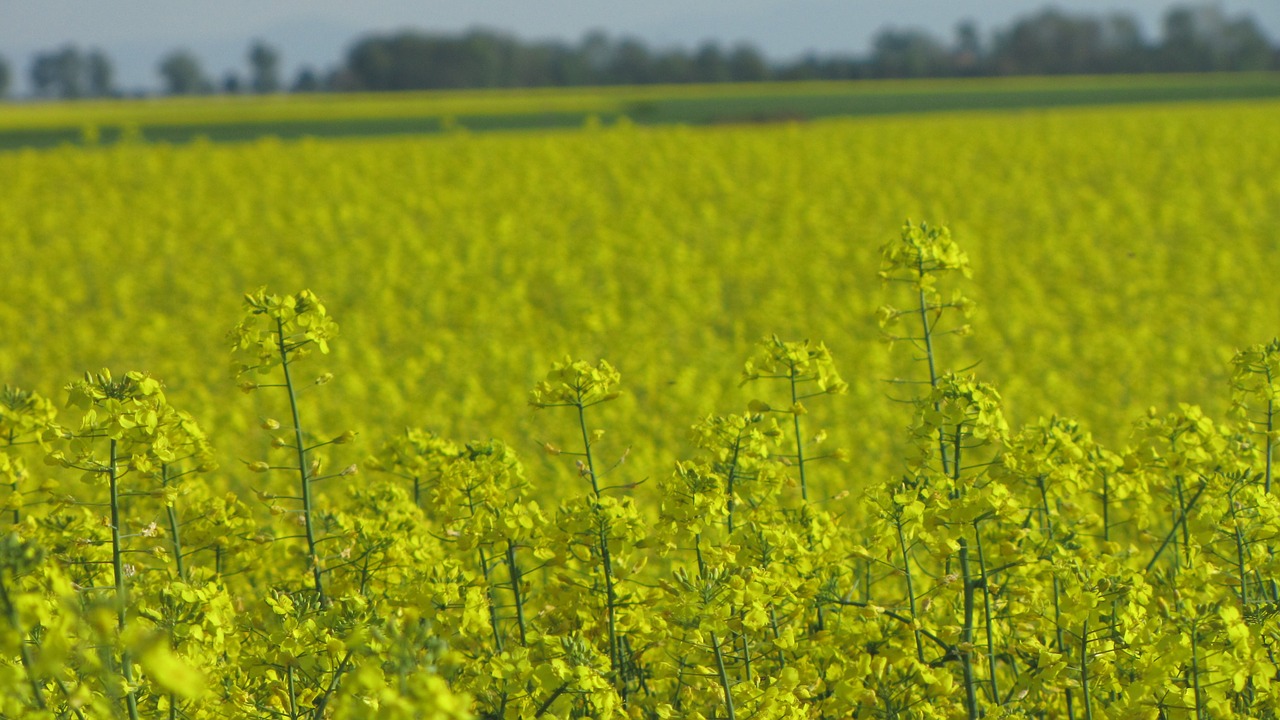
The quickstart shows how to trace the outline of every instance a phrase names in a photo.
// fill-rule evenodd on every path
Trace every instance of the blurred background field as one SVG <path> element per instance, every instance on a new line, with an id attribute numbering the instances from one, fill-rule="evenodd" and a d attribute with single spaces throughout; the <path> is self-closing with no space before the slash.
<path id="1" fill-rule="evenodd" d="M 939 350 L 950 367 L 981 361 L 974 371 L 1003 390 L 1013 422 L 1051 413 L 1077 416 L 1109 443 L 1122 443 L 1128 423 L 1147 409 L 1196 401 L 1220 416 L 1228 407 L 1227 361 L 1234 349 L 1273 338 L 1280 324 L 1275 178 L 1280 176 L 1280 139 L 1271 129 L 1280 104 L 1258 101 L 868 117 L 753 126 L 679 127 L 612 126 L 547 132 L 210 143 L 74 146 L 4 153 L 8 183 L 0 224 L 8 301 L 0 307 L 0 379 L 51 395 L 89 369 L 146 370 L 165 381 L 172 401 L 211 428 L 229 481 L 262 441 L 250 428 L 281 411 L 239 393 L 230 377 L 226 332 L 238 321 L 241 293 L 265 284 L 276 292 L 315 289 L 343 329 L 332 353 L 306 372 L 335 371 L 335 383 L 304 394 L 317 427 L 360 430 L 359 457 L 408 424 L 463 438 L 501 437 L 531 459 L 544 441 L 561 441 L 566 419 L 526 407 L 527 390 L 562 356 L 609 360 L 622 371 L 625 399 L 600 411 L 615 454 L 630 446 L 633 479 L 658 476 L 688 449 L 684 430 L 703 415 L 738 411 L 768 388 L 737 388 L 742 363 L 766 334 L 827 342 L 851 392 L 814 405 L 814 420 L 858 461 L 819 473 L 826 492 L 892 473 L 908 409 L 891 401 L 885 379 L 920 369 L 892 362 L 873 318 L 879 304 L 907 303 L 877 281 L 878 249 L 908 219 L 949 224 L 973 259 L 974 334 Z"/>
<path id="2" fill-rule="evenodd" d="M 737 387 L 740 365 L 763 335 L 828 342 L 852 390 L 813 411 L 859 459 L 830 476 L 833 489 L 892 472 L 907 414 L 886 379 L 917 372 L 881 345 L 874 312 L 883 303 L 906 303 L 877 281 L 878 250 L 908 220 L 948 224 L 973 257 L 974 335 L 941 348 L 949 367 L 968 366 L 1003 389 L 1015 422 L 1054 412 L 1078 416 L 1110 443 L 1124 443 L 1128 423 L 1149 407 L 1197 401 L 1219 415 L 1227 409 L 1226 360 L 1237 347 L 1271 339 L 1280 325 L 1271 268 L 1277 267 L 1280 87 L 1280 17 L 1269 3 L 1171 4 L 1150 0 L 1111 10 L 1084 2 L 1016 10 L 975 2 L 924 3 L 888 10 L 788 4 L 660 3 L 532 16 L 519 3 L 438 3 L 430 20 L 407 6 L 380 3 L 354 15 L 341 3 L 280 1 L 267 12 L 237 4 L 149 12 L 63 0 L 39 7 L 9 7 L 0 28 L 1 257 L 9 300 L 0 304 L 0 379 L 51 394 L 88 369 L 147 370 L 166 381 L 174 400 L 213 428 L 230 480 L 240 459 L 261 451 L 249 429 L 279 409 L 257 406 L 230 382 L 225 334 L 239 318 L 241 293 L 265 284 L 278 293 L 315 289 L 344 329 L 325 365 L 338 379 L 305 397 L 331 430 L 361 430 L 360 455 L 409 424 L 464 438 L 500 436 L 530 455 L 557 436 L 556 420 L 526 408 L 525 393 L 563 355 L 613 361 L 628 393 L 604 421 L 618 455 L 629 445 L 637 477 L 659 476 L 686 450 L 684 429 L 705 414 L 735 411 L 768 389 Z M 298 14 L 333 19 L 331 32 L 311 32 Z"/>

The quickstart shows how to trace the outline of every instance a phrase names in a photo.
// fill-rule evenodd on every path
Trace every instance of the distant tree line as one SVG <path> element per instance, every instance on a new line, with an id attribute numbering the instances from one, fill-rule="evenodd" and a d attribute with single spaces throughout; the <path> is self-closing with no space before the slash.
<path id="1" fill-rule="evenodd" d="M 1104 16 L 1073 14 L 1050 8 L 1018 19 L 984 38 L 973 22 L 962 22 L 948 41 L 917 29 L 886 28 L 875 35 L 870 52 L 866 56 L 811 55 L 791 62 L 770 62 L 753 45 L 741 44 L 728 48 L 709 41 L 694 49 L 654 49 L 632 38 L 612 39 L 601 33 L 590 33 L 577 45 L 554 42 L 528 43 L 506 34 L 478 29 L 458 36 L 407 32 L 363 37 L 349 49 L 343 67 L 325 79 L 328 88 L 338 90 L 393 90 L 478 87 L 507 87 L 828 79 L 901 78 L 1000 75 L 1229 71 L 1280 69 L 1280 47 L 1274 46 L 1251 16 L 1227 17 L 1218 5 L 1174 6 L 1164 16 L 1159 39 L 1147 41 L 1132 14 L 1116 13 Z"/>
<path id="2" fill-rule="evenodd" d="M 412 31 L 364 36 L 353 43 L 339 67 L 326 72 L 304 67 L 288 85 L 282 76 L 280 52 L 259 40 L 249 47 L 247 79 L 232 72 L 217 80 L 206 75 L 198 58 L 187 50 L 175 50 L 162 58 L 156 67 L 166 94 L 305 92 L 729 82 L 780 80 L 944 77 L 969 76 L 1280 70 L 1280 46 L 1274 45 L 1251 16 L 1228 17 L 1218 4 L 1173 6 L 1163 17 L 1159 37 L 1147 40 L 1133 15 L 1119 12 L 1106 15 L 1074 14 L 1050 8 L 1020 18 L 984 37 L 973 22 L 961 22 L 948 40 L 919 29 L 886 28 L 877 33 L 866 56 L 812 54 L 794 61 L 771 61 L 752 45 L 706 42 L 693 49 L 675 48 L 656 49 L 632 37 L 612 38 L 600 31 L 587 34 L 579 43 L 522 41 L 514 35 L 481 29 L 453 35 Z M 29 68 L 31 84 L 36 96 L 54 98 L 110 97 L 118 94 L 110 61 L 100 50 L 83 51 L 71 45 L 35 55 Z M 10 89 L 13 72 L 0 56 L 0 96 Z"/>
<path id="3" fill-rule="evenodd" d="M 29 75 L 34 96 L 44 98 L 71 99 L 119 97 L 124 93 L 115 83 L 113 66 L 108 57 L 99 49 L 84 50 L 74 45 L 69 44 L 57 49 L 38 53 L 31 60 Z M 163 83 L 163 93 L 173 95 L 206 94 L 217 92 L 234 93 L 244 91 L 267 93 L 285 90 L 281 79 L 280 54 L 276 49 L 261 41 L 253 41 L 247 55 L 250 71 L 249 81 L 244 85 L 234 73 L 227 75 L 219 85 L 206 76 L 198 57 L 184 48 L 165 54 L 156 69 Z M 7 61 L 0 56 L 0 96 L 6 95 L 12 84 L 12 72 Z M 320 90 L 318 83 L 315 87 L 302 89 Z"/>

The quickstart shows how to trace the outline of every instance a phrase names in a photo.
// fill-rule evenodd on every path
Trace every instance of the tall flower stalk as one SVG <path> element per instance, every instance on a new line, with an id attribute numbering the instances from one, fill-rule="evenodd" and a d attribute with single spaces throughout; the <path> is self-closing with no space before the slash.
<path id="1" fill-rule="evenodd" d="M 318 537 L 316 526 L 315 483 L 347 472 L 322 477 L 320 464 L 312 456 L 312 451 L 324 445 L 348 442 L 354 434 L 349 431 L 326 441 L 315 442 L 303 426 L 299 400 L 300 385 L 295 377 L 297 363 L 315 351 L 327 354 L 330 340 L 337 335 L 338 327 L 319 300 L 310 290 L 304 290 L 295 295 L 271 295 L 263 288 L 245 295 L 247 314 L 230 334 L 233 351 L 243 359 L 235 368 L 237 376 L 243 378 L 241 388 L 247 392 L 276 388 L 286 396 L 291 424 L 274 442 L 276 446 L 293 451 L 293 462 L 287 465 L 277 465 L 261 460 L 248 462 L 249 469 L 257 472 L 286 471 L 294 474 L 299 495 L 287 498 L 299 503 L 308 574 L 316 596 L 322 606 L 329 605 L 324 583 L 324 561 L 317 549 Z M 270 431 L 281 429 L 277 421 L 269 420 L 262 424 Z M 310 385 L 324 384 L 333 377 L 324 373 Z"/>

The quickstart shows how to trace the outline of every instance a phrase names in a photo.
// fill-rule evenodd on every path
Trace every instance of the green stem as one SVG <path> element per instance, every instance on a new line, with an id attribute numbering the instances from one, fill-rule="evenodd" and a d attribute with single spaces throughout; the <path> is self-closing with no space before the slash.
<path id="1" fill-rule="evenodd" d="M 1268 399 L 1266 417 L 1266 442 L 1264 490 L 1267 494 L 1271 493 L 1273 470 L 1273 461 L 1275 444 L 1272 439 L 1275 423 L 1276 408 L 1273 400 Z M 1269 585 L 1273 602 L 1280 596 L 1280 588 L 1274 578 L 1269 578 Z M 1268 387 L 1272 385 L 1272 374 L 1269 366 L 1266 371 Z M 1267 545 L 1268 555 L 1273 558 L 1275 554 L 1273 546 Z"/>
<path id="2" fill-rule="evenodd" d="M 587 468 L 595 500 L 594 508 L 597 518 L 597 538 L 599 545 L 606 588 L 606 610 L 609 638 L 611 673 L 616 688 L 625 706 L 627 698 L 625 679 L 622 675 L 622 665 L 621 648 L 618 639 L 616 614 L 618 602 L 614 580 L 611 555 L 608 544 L 609 528 L 607 520 L 601 512 L 600 500 L 601 494 L 595 469 L 589 434 L 586 423 L 584 406 L 580 397 L 575 406 L 577 410 Z"/>
<path id="3" fill-rule="evenodd" d="M 1052 580 L 1055 633 L 1056 646 L 1058 653 L 1068 656 L 1061 616 L 1061 585 L 1056 571 L 1053 571 Z M 1047 491 L 1043 475 L 1037 477 L 1037 484 L 1040 494 L 1043 513 L 1043 526 L 1051 547 L 1057 547 L 1054 535 L 1054 527 L 1047 497 Z M 1067 717 L 1074 720 L 1074 700 L 1072 691 L 1068 688 L 1064 691 L 1064 700 L 1066 705 Z M 1106 510 L 1106 480 L 1104 475 L 1104 518 Z"/>
<path id="4" fill-rule="evenodd" d="M 710 639 L 713 646 L 717 665 L 718 676 L 723 690 L 725 706 L 728 720 L 736 720 L 734 705 L 732 697 L 730 682 L 727 673 L 720 642 L 716 634 L 713 631 L 710 635 Z"/>
<path id="5" fill-rule="evenodd" d="M 903 567 L 909 603 L 910 616 L 913 622 L 912 628 L 918 661 L 924 663 L 924 654 L 922 641 L 919 629 L 915 627 L 914 623 L 917 619 L 916 599 L 911 568 L 911 560 L 902 525 L 901 514 L 895 520 L 898 540 L 903 560 Z"/>
<path id="6" fill-rule="evenodd" d="M 932 339 L 932 329 L 928 317 L 928 302 L 922 284 L 918 289 L 918 307 L 922 325 L 923 339 L 925 345 L 931 389 L 936 389 L 938 384 L 938 375 L 936 370 L 935 357 Z M 946 476 L 950 474 L 949 466 L 945 443 L 945 435 L 943 429 L 939 427 L 939 449 L 943 472 Z M 917 274 L 920 281 L 927 275 L 923 265 L 923 257 L 917 261 Z M 940 403 L 936 402 L 933 404 L 935 411 L 940 411 Z"/>
<path id="7" fill-rule="evenodd" d="M 1196 628 L 1193 624 L 1191 632 L 1192 661 L 1191 674 L 1195 704 L 1195 718 L 1198 720 L 1204 716 L 1202 705 L 1200 681 L 1198 667 L 1198 633 Z"/>
<path id="8" fill-rule="evenodd" d="M 1103 530 L 1103 538 L 1104 542 L 1110 542 L 1110 527 L 1111 529 L 1110 514 L 1109 479 L 1108 473 L 1102 472 L 1102 508 Z"/>
<path id="9" fill-rule="evenodd" d="M 732 454 L 726 475 L 726 507 L 727 511 L 726 524 L 728 535 L 732 537 L 734 530 L 734 514 L 736 507 L 734 492 L 738 461 L 742 439 L 741 432 L 734 442 Z"/>
<path id="10" fill-rule="evenodd" d="M 1184 526 L 1188 515 L 1209 483 L 1202 481 L 1201 485 L 1182 509 L 1179 516 L 1155 553 L 1144 569 L 1144 573 L 1149 573 L 1156 563 L 1168 545 L 1175 540 L 1180 526 Z"/>
<path id="11" fill-rule="evenodd" d="M 184 582 L 188 580 L 180 537 L 180 525 L 178 521 L 176 508 L 173 504 L 166 501 L 166 513 L 170 533 L 172 549 L 175 561 L 175 566 L 179 579 Z M 177 706 L 178 700 L 176 694 L 170 692 L 168 696 L 169 704 L 168 714 L 170 720 L 177 720 Z M 170 468 L 169 464 L 163 464 L 162 469 L 162 486 L 169 487 L 169 476 Z"/>
<path id="12" fill-rule="evenodd" d="M 752 683 L 752 669 L 748 637 L 746 633 L 742 633 L 738 636 L 741 642 L 741 647 L 744 677 L 747 683 Z M 744 620 L 746 612 L 745 608 L 739 610 L 740 620 Z"/>
<path id="13" fill-rule="evenodd" d="M 503 645 L 497 611 L 496 590 L 492 583 L 488 560 L 482 547 L 478 547 L 477 550 L 484 580 L 486 589 L 486 596 L 488 604 L 488 611 L 495 648 L 498 653 L 503 652 Z"/>
<path id="14" fill-rule="evenodd" d="M 799 413 L 796 412 L 799 401 L 795 366 L 790 366 L 789 376 L 792 405 L 793 424 L 795 437 L 799 478 L 802 500 L 807 501 L 808 497 L 804 453 L 804 446 Z"/>
<path id="15" fill-rule="evenodd" d="M 568 683 L 563 683 L 553 691 L 539 707 L 536 712 L 534 717 L 539 718 L 543 716 L 554 702 L 568 689 Z"/>
<path id="16" fill-rule="evenodd" d="M 961 644 L 960 659 L 962 666 L 967 716 L 969 720 L 978 720 L 979 716 L 976 689 L 976 682 L 972 660 L 972 649 L 974 629 L 974 584 L 970 570 L 968 539 L 962 537 L 959 541 L 959 560 L 963 585 L 963 623 L 961 635 Z"/>
<path id="17" fill-rule="evenodd" d="M 297 698 L 296 694 L 293 665 L 288 665 L 286 669 L 287 687 L 289 699 L 289 717 L 293 720 L 297 720 L 298 716 Z"/>
<path id="18" fill-rule="evenodd" d="M 86 720 L 85 716 L 78 706 L 78 705 L 72 702 L 72 695 L 71 691 L 63 680 L 55 675 L 53 679 L 54 684 L 57 686 L 63 697 L 67 700 L 67 704 L 79 720 Z M 62 712 L 59 717 L 65 717 L 65 712 Z"/>
<path id="19" fill-rule="evenodd" d="M 12 511 L 12 522 L 14 526 L 18 525 L 21 519 L 21 512 L 20 505 L 16 504 Z M 7 446 L 12 448 L 16 439 L 16 430 L 10 427 L 7 440 Z M 16 475 L 14 481 L 9 485 L 13 494 L 17 495 L 19 491 L 19 484 Z"/>
<path id="20" fill-rule="evenodd" d="M 1175 488 L 1180 512 L 1184 512 L 1185 503 L 1184 488 L 1181 475 L 1175 475 Z M 1183 542 L 1183 552 L 1187 554 L 1188 560 L 1190 559 L 1190 537 L 1188 524 L 1184 522 L 1179 523 L 1182 530 Z"/>
<path id="21" fill-rule="evenodd" d="M 963 604 L 962 649 L 960 653 L 966 697 L 966 707 L 969 720 L 977 720 L 979 716 L 976 692 L 976 682 L 972 659 L 972 652 L 974 629 L 974 596 L 975 582 L 971 574 L 968 540 L 962 536 L 958 541 L 958 550 L 960 569 L 963 586 Z M 951 466 L 953 483 L 952 498 L 959 498 L 961 493 L 960 479 L 963 422 L 956 425 L 954 436 L 954 461 Z"/>
<path id="22" fill-rule="evenodd" d="M 286 389 L 288 394 L 294 431 L 306 537 L 308 548 L 308 558 L 315 590 L 322 606 L 328 606 L 329 602 L 323 587 L 320 560 L 316 550 L 316 543 L 313 519 L 313 509 L 311 481 L 295 388 L 291 378 L 289 356 L 289 352 L 285 345 L 285 340 L 283 320 L 277 319 L 277 339 Z"/>
<path id="23" fill-rule="evenodd" d="M 1275 408 L 1273 400 L 1268 399 L 1267 403 L 1266 424 L 1266 449 L 1265 464 L 1264 489 L 1267 494 L 1271 492 L 1274 444 L 1272 440 L 1272 433 L 1274 429 Z M 1269 368 L 1267 374 L 1268 386 L 1271 386 L 1271 373 Z"/>
<path id="24" fill-rule="evenodd" d="M 921 634 L 933 643 L 942 651 L 944 659 L 948 660 L 959 657 L 960 651 L 957 647 L 947 642 L 937 635 L 927 630 L 922 629 Z M 879 607 L 877 611 L 903 625 L 912 625 L 911 619 L 886 608 Z M 844 606 L 865 608 L 872 607 L 870 603 L 841 599 L 836 603 Z"/>
<path id="25" fill-rule="evenodd" d="M 186 582 L 188 579 L 179 532 L 180 526 L 177 516 L 176 507 L 170 503 L 166 503 L 166 511 L 171 539 L 172 550 L 174 555 L 175 564 L 179 579 Z M 169 477 L 170 467 L 166 463 L 162 468 L 162 483 L 166 488 L 169 484 Z"/>
<path id="26" fill-rule="evenodd" d="M 20 616 L 16 607 L 11 600 L 4 579 L 0 575 L 0 602 L 4 605 L 9 622 L 18 639 L 20 650 L 20 658 L 38 708 L 42 710 L 47 709 L 41 685 L 34 674 L 32 657 L 22 629 Z"/>
<path id="27" fill-rule="evenodd" d="M 123 551 L 120 529 L 121 524 L 118 455 L 117 440 L 111 439 L 109 449 L 109 461 L 108 470 L 110 501 L 112 545 L 112 563 L 115 589 L 118 631 L 122 637 L 125 631 L 128 602 L 127 590 L 123 564 Z M 126 703 L 130 720 L 139 720 L 136 695 L 133 686 L 134 681 L 131 654 L 128 649 L 122 649 L 121 668 L 123 678 L 126 684 Z"/>
<path id="28" fill-rule="evenodd" d="M 348 650 L 335 670 L 325 691 L 314 707 L 312 715 L 315 720 L 321 720 L 325 717 L 325 713 L 329 700 L 337 689 L 341 677 L 347 670 L 352 654 L 351 650 Z"/>
<path id="29" fill-rule="evenodd" d="M 1232 522 L 1237 558 L 1237 571 L 1240 583 L 1240 597 L 1242 605 L 1248 605 L 1249 601 L 1248 592 L 1248 581 L 1245 561 L 1244 542 L 1239 524 L 1239 519 L 1233 494 L 1229 494 L 1228 501 Z"/>
<path id="30" fill-rule="evenodd" d="M 1081 634 L 1080 653 L 1081 680 L 1085 719 L 1090 720 L 1093 719 L 1089 686 L 1087 645 L 1088 641 L 1088 620 L 1083 623 Z"/>
<path id="31" fill-rule="evenodd" d="M 807 511 L 808 496 L 804 452 L 804 445 L 800 417 L 798 411 L 799 399 L 797 383 L 796 369 L 793 364 L 789 369 L 788 375 L 792 400 L 793 420 L 796 448 L 796 453 L 802 501 Z M 816 622 L 813 629 L 821 633 L 825 628 L 825 614 L 823 605 L 815 598 L 815 610 Z M 806 531 L 807 550 L 813 552 L 815 544 L 811 525 Z"/>
<path id="32" fill-rule="evenodd" d="M 506 554 L 506 562 L 512 590 L 521 645 L 527 645 L 526 634 L 526 623 L 523 596 L 521 585 L 522 574 L 517 562 L 515 554 L 515 546 L 508 539 Z"/>
<path id="33" fill-rule="evenodd" d="M 779 643 L 780 639 L 780 627 L 778 619 L 776 606 L 771 602 L 769 607 L 770 623 L 771 628 L 774 638 L 777 657 L 778 669 L 779 671 L 786 667 L 785 659 L 782 648 Z"/>
<path id="34" fill-rule="evenodd" d="M 488 613 L 496 652 L 501 653 L 503 649 L 503 644 L 498 613 L 497 589 L 493 583 L 489 560 L 482 545 L 477 547 L 479 562 L 485 584 Z M 466 485 L 465 490 L 468 510 L 472 519 L 476 516 L 477 504 L 472 492 L 474 486 Z"/>
<path id="35" fill-rule="evenodd" d="M 686 655 L 682 654 L 676 659 L 677 664 L 675 676 L 676 678 L 676 685 L 671 697 L 673 697 L 673 709 L 678 712 L 683 709 L 683 699 L 685 694 L 681 691 L 686 687 L 685 677 L 688 664 Z M 683 631 L 680 640 L 681 645 L 689 643 L 687 631 Z"/>
<path id="36" fill-rule="evenodd" d="M 994 644 L 994 624 L 992 619 L 991 596 L 989 589 L 990 581 L 988 577 L 980 531 L 977 520 L 974 524 L 975 536 L 975 546 L 977 552 L 984 604 L 985 631 L 992 698 L 997 705 L 1001 704 L 998 686 L 996 656 Z"/>

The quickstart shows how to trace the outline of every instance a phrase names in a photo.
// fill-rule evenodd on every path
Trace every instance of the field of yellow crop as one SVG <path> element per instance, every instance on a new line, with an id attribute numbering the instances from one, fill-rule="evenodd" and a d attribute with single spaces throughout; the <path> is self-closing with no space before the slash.
<path id="1" fill-rule="evenodd" d="M 1280 139 L 1265 130 L 1273 104 L 823 122 L 806 126 L 721 129 L 619 129 L 599 132 L 233 146 L 135 147 L 10 153 L 1 228 L 9 300 L 0 309 L 0 378 L 49 393 L 90 368 L 142 369 L 166 381 L 175 400 L 219 428 L 258 413 L 228 380 L 224 337 L 244 290 L 313 288 L 342 318 L 343 336 L 330 363 L 337 389 L 316 398 L 326 417 L 353 425 L 370 440 L 411 423 L 462 437 L 496 435 L 533 449 L 541 417 L 525 411 L 523 393 L 544 366 L 565 354 L 612 359 L 628 377 L 626 438 L 650 475 L 679 447 L 688 420 L 749 400 L 737 387 L 737 367 L 757 339 L 769 334 L 826 341 L 853 385 L 838 413 L 848 441 L 880 453 L 905 420 L 883 381 L 899 372 L 879 343 L 874 310 L 887 299 L 876 277 L 878 248 L 907 219 L 948 223 L 974 258 L 978 329 L 963 345 L 963 359 L 1004 388 L 1018 422 L 1055 412 L 1080 418 L 1109 440 L 1119 441 L 1130 420 L 1149 406 L 1189 401 L 1224 410 L 1225 362 L 1235 348 L 1272 336 L 1280 325 L 1280 291 L 1269 275 L 1280 263 L 1274 178 L 1280 175 Z"/>
<path id="2" fill-rule="evenodd" d="M 0 717 L 214 717 L 210 697 L 244 717 L 731 717 L 1274 717 L 1276 669 L 1265 649 L 1278 601 L 1273 543 L 1280 516 L 1270 485 L 1280 347 L 1255 346 L 1280 334 L 1280 135 L 1271 130 L 1280 102 L 1255 102 L 837 120 L 753 127 L 613 127 L 564 132 L 170 146 L 137 144 L 2 153 L 0 380 L 53 401 L 5 391 L 6 544 L 0 577 Z"/>

